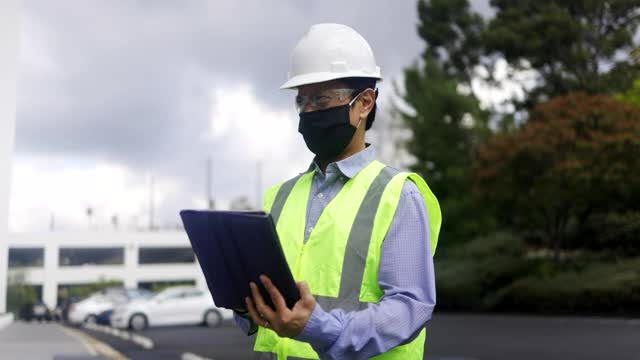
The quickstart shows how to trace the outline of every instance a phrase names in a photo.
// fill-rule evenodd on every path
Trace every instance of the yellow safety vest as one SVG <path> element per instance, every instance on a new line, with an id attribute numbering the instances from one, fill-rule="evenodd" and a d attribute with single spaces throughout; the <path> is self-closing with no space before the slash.
<path id="1" fill-rule="evenodd" d="M 317 302 L 327 311 L 337 308 L 350 311 L 366 308 L 368 303 L 377 303 L 384 294 L 378 283 L 378 272 L 383 241 L 391 225 L 405 181 L 409 179 L 415 183 L 423 196 L 427 207 L 430 223 L 431 247 L 435 253 L 441 222 L 441 214 L 438 202 L 426 183 L 419 175 L 395 170 L 378 161 L 373 161 L 345 184 L 341 190 L 323 211 L 307 242 L 304 242 L 307 206 L 315 171 L 310 171 L 269 189 L 265 195 L 264 210 L 272 214 L 285 257 L 296 281 L 306 281 Z M 278 360 L 293 359 L 318 359 L 318 355 L 308 343 L 280 337 L 272 330 L 260 326 L 254 347 L 255 351 L 273 353 Z M 400 359 L 405 360 L 422 359 L 426 335 L 424 328 L 417 338 L 407 344 L 396 347 L 373 359 Z"/>

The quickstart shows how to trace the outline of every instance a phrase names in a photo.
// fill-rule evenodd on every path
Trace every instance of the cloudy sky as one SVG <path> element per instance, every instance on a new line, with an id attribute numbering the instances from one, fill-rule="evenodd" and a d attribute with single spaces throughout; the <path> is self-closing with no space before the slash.
<path id="1" fill-rule="evenodd" d="M 399 78 L 403 68 L 416 60 L 424 47 L 416 32 L 416 1 L 278 1 L 212 1 L 96 1 L 70 0 L 61 2 L 24 0 L 20 58 L 19 62 L 17 119 L 10 208 L 11 231 L 47 231 L 53 215 L 57 230 L 83 230 L 88 228 L 87 207 L 94 208 L 93 227 L 108 228 L 113 215 L 117 215 L 122 228 L 148 225 L 150 178 L 154 178 L 154 223 L 161 226 L 178 223 L 179 209 L 205 207 L 205 160 L 211 156 L 213 174 L 212 193 L 220 207 L 225 208 L 233 198 L 245 195 L 253 205 L 261 197 L 258 192 L 305 169 L 312 158 L 297 131 L 297 117 L 293 105 L 293 92 L 277 89 L 286 79 L 290 50 L 313 23 L 336 22 L 352 26 L 370 42 L 386 80 L 381 83 L 381 112 L 392 81 Z M 486 0 L 473 1 L 474 7 L 484 15 L 490 13 Z M 257 164 L 261 162 L 262 174 L 258 182 Z"/>

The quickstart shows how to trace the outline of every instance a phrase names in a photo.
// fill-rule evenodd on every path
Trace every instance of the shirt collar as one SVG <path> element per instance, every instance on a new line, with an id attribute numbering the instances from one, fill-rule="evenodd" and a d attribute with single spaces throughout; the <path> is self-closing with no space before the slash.
<path id="1" fill-rule="evenodd" d="M 333 165 L 345 176 L 352 178 L 356 176 L 359 172 L 376 159 L 376 151 L 374 146 L 370 144 L 366 144 L 366 148 L 359 152 L 337 162 L 332 163 L 327 166 L 327 169 Z M 315 160 L 309 165 L 308 171 L 315 170 L 321 172 L 320 166 Z"/>

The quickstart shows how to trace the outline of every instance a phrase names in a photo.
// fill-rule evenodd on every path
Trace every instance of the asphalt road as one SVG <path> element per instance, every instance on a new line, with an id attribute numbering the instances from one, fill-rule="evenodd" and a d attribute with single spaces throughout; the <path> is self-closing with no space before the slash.
<path id="1" fill-rule="evenodd" d="M 437 314 L 428 326 L 425 359 L 432 360 L 541 360 L 567 359 L 596 360 L 640 360 L 640 320 L 585 318 L 567 318 L 479 315 Z M 226 323 L 214 330 L 201 327 L 170 327 L 149 329 L 138 334 L 154 341 L 154 349 L 147 350 L 138 345 L 104 333 L 85 329 L 89 334 L 109 344 L 124 355 L 133 359 L 182 359 L 184 354 L 188 353 L 215 360 L 238 359 L 256 359 L 252 351 L 253 339 L 245 336 L 231 323 Z"/>

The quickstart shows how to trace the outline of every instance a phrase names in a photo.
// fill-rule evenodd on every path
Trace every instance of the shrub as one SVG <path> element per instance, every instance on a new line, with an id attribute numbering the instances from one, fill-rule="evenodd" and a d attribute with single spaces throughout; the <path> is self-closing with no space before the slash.
<path id="1" fill-rule="evenodd" d="M 602 250 L 624 256 L 636 256 L 640 255 L 640 212 L 628 212 L 624 213 L 617 213 L 597 214 L 590 217 L 588 222 L 584 225 L 584 229 L 580 234 L 580 241 L 582 246 L 596 250 Z"/>
<path id="2" fill-rule="evenodd" d="M 613 263 L 596 263 L 580 271 L 570 271 L 560 272 L 551 277 L 543 277 L 532 275 L 519 279 L 502 291 L 502 296 L 498 305 L 502 310 L 544 313 L 617 314 L 640 314 L 640 259 L 629 259 Z"/>
<path id="3" fill-rule="evenodd" d="M 525 247 L 521 240 L 506 232 L 500 232 L 476 239 L 452 251 L 449 257 L 441 258 L 436 256 L 435 261 L 437 282 L 438 308 L 449 310 L 482 310 L 491 306 L 492 300 L 484 300 L 487 296 L 508 285 L 517 277 L 528 271 L 527 263 L 524 258 Z"/>

